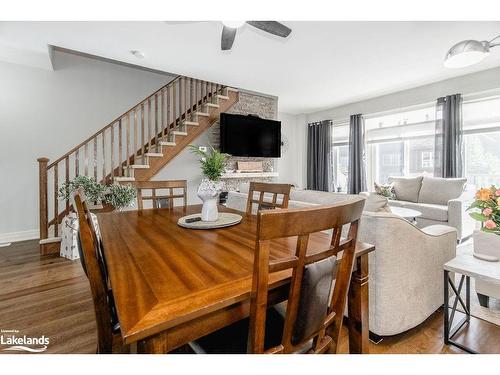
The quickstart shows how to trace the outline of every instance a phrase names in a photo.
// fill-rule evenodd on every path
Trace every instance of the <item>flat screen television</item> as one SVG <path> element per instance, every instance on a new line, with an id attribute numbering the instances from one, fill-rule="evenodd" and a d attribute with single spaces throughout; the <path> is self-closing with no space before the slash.
<path id="1" fill-rule="evenodd" d="M 281 122 L 279 121 L 262 119 L 256 116 L 221 113 L 220 118 L 220 144 L 221 152 L 235 156 L 256 157 L 264 157 L 279 158 L 281 155 Z"/>

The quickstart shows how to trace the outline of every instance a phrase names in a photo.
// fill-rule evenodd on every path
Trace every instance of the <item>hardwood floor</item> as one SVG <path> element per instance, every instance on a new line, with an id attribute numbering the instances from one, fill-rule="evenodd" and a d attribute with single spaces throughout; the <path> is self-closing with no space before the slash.
<path id="1" fill-rule="evenodd" d="M 26 241 L 15 243 L 10 247 L 0 248 L 0 330 L 13 329 L 19 330 L 19 335 L 36 336 L 46 335 L 51 340 L 46 353 L 95 353 L 97 340 L 95 321 L 89 286 L 79 261 L 71 261 L 52 255 L 39 255 L 37 241 Z M 399 335 L 384 338 L 382 342 L 376 345 L 370 342 L 370 352 L 385 354 L 395 353 L 404 354 L 463 353 L 459 348 L 444 346 L 442 337 L 443 333 L 442 312 L 438 311 L 418 327 Z M 496 326 L 478 319 L 473 319 L 466 336 L 466 343 L 485 353 L 500 353 L 500 328 Z M 344 353 L 348 351 L 347 330 L 343 327 L 340 351 Z"/>

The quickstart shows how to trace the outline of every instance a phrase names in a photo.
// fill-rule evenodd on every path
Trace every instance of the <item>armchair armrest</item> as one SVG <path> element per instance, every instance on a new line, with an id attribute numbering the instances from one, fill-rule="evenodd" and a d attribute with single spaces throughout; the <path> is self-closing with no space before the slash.
<path id="1" fill-rule="evenodd" d="M 452 227 L 445 225 L 433 225 L 422 228 L 421 231 L 428 235 L 433 236 L 441 236 L 445 235 L 449 233 L 455 233 L 456 229 Z"/>
<path id="2" fill-rule="evenodd" d="M 474 199 L 475 187 L 471 184 L 459 197 L 448 201 L 448 221 L 449 225 L 455 227 L 457 230 L 457 236 L 459 240 L 471 235 L 475 227 L 475 222 L 466 210 L 473 201 Z"/>

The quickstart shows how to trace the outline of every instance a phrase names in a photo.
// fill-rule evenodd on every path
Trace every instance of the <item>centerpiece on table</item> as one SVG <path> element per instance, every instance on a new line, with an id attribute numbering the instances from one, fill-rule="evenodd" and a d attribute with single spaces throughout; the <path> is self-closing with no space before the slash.
<path id="1" fill-rule="evenodd" d="M 481 231 L 474 231 L 474 256 L 480 259 L 490 261 L 498 261 L 500 252 L 500 189 L 493 185 L 489 188 L 482 188 L 477 191 L 475 200 L 468 209 L 475 210 L 469 214 L 474 219 L 481 222 Z"/>
<path id="2" fill-rule="evenodd" d="M 224 172 L 225 165 L 228 155 L 220 152 L 211 147 L 210 153 L 194 145 L 189 145 L 191 152 L 201 157 L 200 162 L 202 172 L 204 176 L 198 188 L 197 195 L 203 202 L 201 217 L 201 221 L 217 221 L 219 216 L 218 211 L 218 199 L 223 187 L 223 183 L 219 180 Z"/>

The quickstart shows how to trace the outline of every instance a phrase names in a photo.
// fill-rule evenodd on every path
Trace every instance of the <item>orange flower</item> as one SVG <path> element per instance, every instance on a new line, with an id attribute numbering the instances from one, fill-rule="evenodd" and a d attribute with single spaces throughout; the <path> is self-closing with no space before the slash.
<path id="1" fill-rule="evenodd" d="M 483 189 L 478 190 L 476 194 L 476 198 L 479 200 L 486 201 L 490 199 L 492 194 L 490 189 L 486 188 L 481 188 Z"/>

